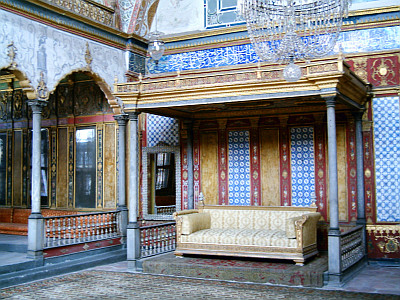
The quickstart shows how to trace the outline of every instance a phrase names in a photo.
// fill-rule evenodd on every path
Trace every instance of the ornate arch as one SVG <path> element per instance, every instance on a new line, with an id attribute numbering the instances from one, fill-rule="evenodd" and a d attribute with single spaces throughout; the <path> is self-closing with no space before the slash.
<path id="1" fill-rule="evenodd" d="M 98 74 L 95 72 L 90 68 L 90 64 L 87 65 L 89 66 L 82 68 L 74 69 L 60 77 L 60 78 L 54 86 L 50 93 L 54 93 L 57 87 L 64 78 L 75 73 L 83 72 L 88 73 L 91 75 L 94 80 L 94 82 L 98 85 L 100 89 L 104 94 L 106 98 L 108 103 L 113 111 L 114 114 L 119 114 L 123 113 L 123 105 L 121 101 L 118 101 L 118 98 L 113 95 L 112 90 L 105 80 Z"/>

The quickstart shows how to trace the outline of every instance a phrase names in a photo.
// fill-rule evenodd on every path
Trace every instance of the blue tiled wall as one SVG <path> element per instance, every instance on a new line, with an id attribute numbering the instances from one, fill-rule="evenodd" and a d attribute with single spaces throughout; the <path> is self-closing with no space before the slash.
<path id="1" fill-rule="evenodd" d="M 376 180 L 376 195 L 377 217 L 378 222 L 400 222 L 400 109 L 398 97 L 386 97 L 384 98 L 374 98 L 373 103 L 374 137 Z"/>
<path id="2" fill-rule="evenodd" d="M 249 131 L 244 130 L 242 131 L 229 131 L 228 136 L 228 150 L 229 184 L 229 205 L 250 205 L 250 135 Z"/>
<path id="3" fill-rule="evenodd" d="M 175 146 L 179 145 L 179 127 L 178 120 L 171 118 L 155 115 L 147 114 L 147 146 L 150 147 L 156 146 L 161 144 L 162 145 Z"/>
<path id="4" fill-rule="evenodd" d="M 315 178 L 314 147 L 314 131 L 313 127 L 299 127 L 295 128 L 291 128 L 290 134 L 291 144 L 291 164 L 292 198 L 292 206 L 310 206 L 312 197 L 315 193 Z"/>
<path id="5" fill-rule="evenodd" d="M 147 72 L 152 73 L 175 72 L 179 70 L 189 70 L 242 64 L 258 62 L 258 57 L 250 43 L 244 45 L 230 46 L 213 49 L 194 51 L 163 56 L 157 65 L 150 60 L 147 65 Z M 396 49 L 400 48 L 400 26 L 391 26 L 393 27 L 377 28 L 345 32 L 342 32 L 337 45 L 341 44 L 344 53 L 357 53 Z M 335 51 L 338 52 L 338 45 Z"/>

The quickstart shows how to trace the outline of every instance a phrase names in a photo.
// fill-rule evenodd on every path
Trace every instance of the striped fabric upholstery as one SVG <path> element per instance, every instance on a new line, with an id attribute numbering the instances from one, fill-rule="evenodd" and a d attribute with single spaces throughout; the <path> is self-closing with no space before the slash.
<path id="1" fill-rule="evenodd" d="M 239 229 L 227 229 L 216 228 L 212 229 L 207 229 L 195 232 L 189 235 L 181 235 L 181 242 L 193 243 L 212 244 L 234 245 L 247 246 L 274 247 L 296 248 L 297 244 L 296 239 L 291 239 L 287 238 L 284 230 Z"/>
<path id="2" fill-rule="evenodd" d="M 234 210 L 212 209 L 205 209 L 203 210 L 211 215 L 211 229 L 247 229 L 280 230 L 285 231 L 286 227 L 286 221 L 291 218 L 300 216 L 307 212 L 301 211 L 279 211 L 257 210 Z"/>

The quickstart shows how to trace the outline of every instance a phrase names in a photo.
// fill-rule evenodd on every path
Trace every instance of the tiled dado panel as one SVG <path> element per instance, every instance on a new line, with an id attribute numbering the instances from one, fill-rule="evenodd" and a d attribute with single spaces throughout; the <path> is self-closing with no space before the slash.
<path id="1" fill-rule="evenodd" d="M 297 127 L 290 129 L 290 138 L 291 172 L 292 206 L 310 206 L 312 203 L 312 199 L 315 195 L 315 173 L 314 150 L 314 127 Z"/>
<path id="2" fill-rule="evenodd" d="M 147 147 L 153 147 L 158 145 L 162 145 L 175 146 L 179 145 L 179 124 L 177 119 L 155 115 L 147 114 L 147 130 L 146 134 L 147 140 Z"/>
<path id="3" fill-rule="evenodd" d="M 162 57 L 157 65 L 152 60 L 147 63 L 148 73 L 176 72 L 177 71 L 199 69 L 213 67 L 217 67 L 250 63 L 256 63 L 259 59 L 251 44 L 245 44 L 202 50 L 185 52 L 176 54 L 166 55 Z M 343 53 L 358 53 L 371 52 L 396 49 L 400 48 L 400 26 L 394 26 L 382 28 L 374 28 L 344 32 L 341 33 L 336 48 L 341 45 Z M 375 80 L 380 80 L 377 75 Z"/>
<path id="4" fill-rule="evenodd" d="M 376 191 L 376 214 L 377 222 L 400 222 L 400 114 L 399 97 L 384 97 L 373 99 L 374 142 L 375 153 Z"/>
<path id="5" fill-rule="evenodd" d="M 229 196 L 229 205 L 251 205 L 250 190 L 250 131 L 246 130 L 242 130 L 238 131 L 229 131 L 228 134 L 228 174 Z"/>

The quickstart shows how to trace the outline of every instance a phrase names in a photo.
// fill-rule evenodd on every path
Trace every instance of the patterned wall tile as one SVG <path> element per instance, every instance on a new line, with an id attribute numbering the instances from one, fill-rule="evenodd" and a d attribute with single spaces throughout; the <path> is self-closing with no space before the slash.
<path id="1" fill-rule="evenodd" d="M 157 65 L 153 61 L 149 61 L 147 65 L 147 72 L 152 73 L 175 72 L 177 71 L 198 69 L 250 63 L 257 63 L 259 59 L 251 44 L 245 44 L 218 48 L 194 51 L 163 56 Z M 340 44 L 344 53 L 357 53 L 396 49 L 400 48 L 400 26 L 392 26 L 383 28 L 375 28 L 351 31 L 341 33 L 335 51 L 338 52 Z"/>
<path id="2" fill-rule="evenodd" d="M 315 192 L 315 172 L 314 149 L 314 127 L 298 127 L 296 128 L 291 128 L 290 132 L 291 146 L 291 166 L 292 200 L 292 206 L 308 206 L 312 203 L 311 199 Z"/>
<path id="3" fill-rule="evenodd" d="M 400 222 L 400 106 L 398 97 L 386 97 L 384 98 L 377 98 L 373 99 L 374 140 L 375 150 L 376 186 L 376 195 L 377 217 L 378 222 Z"/>
<path id="4" fill-rule="evenodd" d="M 229 187 L 229 205 L 251 205 L 250 198 L 250 132 L 245 130 L 242 131 L 229 131 L 228 136 L 228 147 Z"/>
<path id="5" fill-rule="evenodd" d="M 179 127 L 178 120 L 172 118 L 155 115 L 149 114 L 147 116 L 147 147 L 153 147 L 159 145 L 164 145 L 175 146 L 179 145 Z"/>

